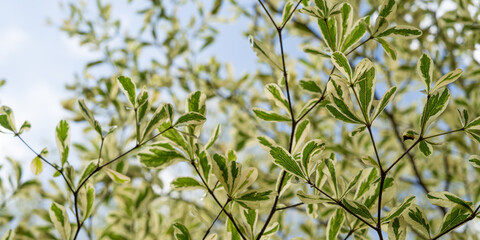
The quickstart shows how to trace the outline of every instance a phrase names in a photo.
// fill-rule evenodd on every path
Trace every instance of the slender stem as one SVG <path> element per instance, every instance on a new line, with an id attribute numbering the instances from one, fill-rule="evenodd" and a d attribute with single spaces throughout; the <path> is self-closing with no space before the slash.
<path id="1" fill-rule="evenodd" d="M 227 204 L 232 200 L 229 198 L 222 207 L 220 211 L 214 219 L 213 221 L 205 233 L 203 239 L 206 239 L 209 233 L 214 225 L 216 221 L 219 217 L 221 214 L 221 213 L 225 211 L 225 206 L 226 208 Z"/>
<path id="2" fill-rule="evenodd" d="M 343 239 L 344 240 L 346 240 L 356 231 L 352 229 L 352 231 L 351 229 Z"/>
<path id="3" fill-rule="evenodd" d="M 277 30 L 278 29 L 280 28 L 278 27 L 270 13 L 261 0 L 258 0 L 258 1 L 268 16 L 270 20 Z"/>
<path id="4" fill-rule="evenodd" d="M 331 79 L 331 77 L 336 68 L 337 67 L 333 67 L 329 74 L 329 76 L 326 83 L 321 95 L 317 101 L 306 111 L 297 119 L 298 122 L 308 115 L 312 110 L 326 98 L 326 92 L 328 84 L 328 83 Z M 371 35 L 369 38 L 368 38 L 346 53 L 346 57 L 347 56 L 356 50 L 356 49 L 365 44 L 373 38 Z"/>
<path id="5" fill-rule="evenodd" d="M 99 155 L 97 161 L 97 168 L 100 164 L 100 163 L 102 155 L 102 151 L 104 143 L 104 138 L 102 137 L 100 146 L 99 151 Z"/>
<path id="6" fill-rule="evenodd" d="M 402 158 L 406 155 L 418 144 L 423 140 L 434 138 L 440 136 L 449 134 L 457 132 L 464 131 L 464 128 L 460 128 L 462 129 L 458 129 L 445 132 L 424 137 L 419 137 L 409 148 L 392 163 L 392 165 L 385 170 L 385 173 L 388 173 Z"/>
<path id="7" fill-rule="evenodd" d="M 302 202 L 298 203 L 291 205 L 283 207 L 276 208 L 276 211 L 287 210 L 285 209 L 294 208 L 300 206 L 304 204 L 305 203 Z"/>
<path id="8" fill-rule="evenodd" d="M 415 147 L 421 140 L 421 138 L 420 138 L 417 140 L 405 151 L 385 170 L 385 173 L 388 173 L 399 161 Z"/>
<path id="9" fill-rule="evenodd" d="M 206 181 L 202 176 L 198 168 L 195 164 L 194 161 L 191 161 L 190 163 L 200 178 L 203 184 L 207 190 L 209 194 L 210 194 L 217 204 L 218 206 L 222 207 L 223 211 L 227 216 L 230 220 L 239 234 L 243 240 L 245 240 L 247 239 L 243 234 L 238 226 L 238 225 L 232 215 L 223 208 L 223 206 L 218 199 L 214 193 L 214 191 L 209 187 L 207 182 Z"/>
<path id="10" fill-rule="evenodd" d="M 299 0 L 293 10 L 289 15 L 285 21 L 279 28 L 281 31 L 284 28 L 287 23 L 291 18 L 301 2 L 303 1 L 301 0 Z"/>
<path id="11" fill-rule="evenodd" d="M 440 136 L 449 134 L 462 131 L 466 130 L 464 128 L 460 128 L 460 129 L 453 130 L 445 132 L 439 133 L 440 134 L 436 134 L 429 136 L 423 137 L 424 140 L 437 137 Z"/>
<path id="12" fill-rule="evenodd" d="M 16 137 L 18 137 L 22 142 L 28 148 L 38 157 L 44 162 L 46 163 L 58 172 L 60 173 L 70 191 L 73 193 L 74 191 L 73 187 L 67 179 L 62 169 L 57 166 L 53 164 L 44 157 L 36 152 L 29 144 L 24 141 L 24 140 L 21 136 L 17 134 Z"/>
<path id="13" fill-rule="evenodd" d="M 346 207 L 341 201 L 334 198 L 328 194 L 324 191 L 319 188 L 313 183 L 309 181 L 308 184 L 324 195 L 341 207 L 358 219 L 370 227 L 375 230 L 377 230 L 377 228 L 370 223 L 365 220 L 361 217 Z"/>

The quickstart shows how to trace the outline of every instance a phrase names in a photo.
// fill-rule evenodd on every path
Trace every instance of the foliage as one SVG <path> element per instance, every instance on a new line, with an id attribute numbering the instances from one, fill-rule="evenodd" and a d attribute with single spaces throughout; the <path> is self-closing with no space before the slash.
<path id="1" fill-rule="evenodd" d="M 290 239 L 372 239 L 437 239 L 450 234 L 452 239 L 478 239 L 474 228 L 458 228 L 475 219 L 480 213 L 479 155 L 480 133 L 480 64 L 472 56 L 475 44 L 480 44 L 479 10 L 474 1 L 458 0 L 455 8 L 439 16 L 436 11 L 442 1 L 331 1 L 327 0 L 257 1 L 253 10 L 239 1 L 216 0 L 211 6 L 200 1 L 149 1 L 137 14 L 144 20 L 135 31 L 126 30 L 120 18 L 114 18 L 115 5 L 99 0 L 95 6 L 82 2 L 69 4 L 60 29 L 105 56 L 86 64 L 84 74 L 67 87 L 74 96 L 61 104 L 74 115 L 69 120 L 60 120 L 55 132 L 57 150 L 48 158 L 48 148 L 36 152 L 25 140 L 30 124 L 25 121 L 19 129 L 12 109 L 3 105 L 0 110 L 1 134 L 15 136 L 35 154 L 29 168 L 37 177 L 25 178 L 24 169 L 14 158 L 2 165 L 10 169 L 7 182 L 0 178 L 1 202 L 0 229 L 4 239 Z M 244 18 L 253 24 L 245 31 L 253 51 L 261 62 L 258 70 L 243 74 L 234 73 L 230 63 L 222 63 L 214 57 L 195 59 L 215 46 L 220 22 L 234 23 Z M 18 207 L 12 207 L 17 200 L 35 203 L 32 213 L 22 214 Z M 83 128 L 84 142 L 71 142 L 74 125 Z M 193 8 L 196 3 L 196 11 L 187 22 L 181 12 Z M 166 182 L 166 174 L 176 176 L 173 181 Z M 160 49 L 161 57 L 147 54 Z M 286 37 L 299 38 L 297 43 Z"/>

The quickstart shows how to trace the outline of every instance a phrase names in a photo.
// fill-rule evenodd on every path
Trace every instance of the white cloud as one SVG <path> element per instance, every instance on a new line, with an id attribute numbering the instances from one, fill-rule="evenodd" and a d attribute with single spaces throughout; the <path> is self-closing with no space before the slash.
<path id="1" fill-rule="evenodd" d="M 2 44 L 0 44 L 0 65 L 9 59 L 10 55 L 11 56 L 22 47 L 22 45 L 26 44 L 28 41 L 28 35 L 24 30 L 19 27 L 15 26 L 11 26 L 6 29 L 0 31 L 0 36 L 2 36 Z"/>
<path id="2" fill-rule="evenodd" d="M 84 45 L 80 45 L 81 41 L 78 37 L 70 37 L 62 33 L 61 37 L 61 41 L 63 44 L 67 49 L 69 51 L 74 55 L 78 57 L 88 59 L 94 57 L 99 55 L 93 51 L 91 51 L 89 47 Z"/>

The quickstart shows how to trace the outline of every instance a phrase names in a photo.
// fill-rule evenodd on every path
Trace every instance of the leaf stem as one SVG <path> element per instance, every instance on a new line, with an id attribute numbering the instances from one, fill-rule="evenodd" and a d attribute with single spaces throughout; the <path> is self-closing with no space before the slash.
<path id="1" fill-rule="evenodd" d="M 203 238 L 202 238 L 203 240 L 206 239 L 211 230 L 214 225 L 216 221 L 219 217 L 221 214 L 221 213 L 225 211 L 225 206 L 226 208 L 227 204 L 232 200 L 229 198 L 222 207 L 220 211 L 214 219 L 213 221 L 205 233 Z"/>

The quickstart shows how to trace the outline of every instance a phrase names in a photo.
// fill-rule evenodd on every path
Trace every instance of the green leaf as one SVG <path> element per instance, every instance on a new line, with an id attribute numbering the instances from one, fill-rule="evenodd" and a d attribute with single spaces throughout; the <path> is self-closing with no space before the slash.
<path id="1" fill-rule="evenodd" d="M 314 204 L 327 203 L 334 202 L 330 199 L 326 198 L 319 195 L 314 195 L 306 194 L 306 193 L 302 191 L 298 191 L 297 194 L 297 196 L 300 200 L 301 201 L 306 204 Z"/>
<path id="2" fill-rule="evenodd" d="M 10 228 L 9 230 L 4 233 L 4 234 L 0 239 L 1 240 L 14 240 L 15 238 L 15 231 L 12 231 Z M 0 81 L 0 85 L 1 87 L 1 83 Z"/>
<path id="3" fill-rule="evenodd" d="M 174 129 L 170 129 L 170 130 L 165 131 L 162 136 L 166 138 L 177 147 L 185 153 L 191 158 L 192 156 L 191 150 L 192 150 L 189 144 L 186 140 L 182 134 L 180 134 L 178 130 Z M 167 125 L 167 123 L 163 124 L 166 125 Z"/>
<path id="4" fill-rule="evenodd" d="M 26 121 L 25 121 L 20 128 L 19 132 L 17 133 L 22 134 L 24 132 L 29 131 L 31 127 L 31 126 L 30 122 Z"/>
<path id="5" fill-rule="evenodd" d="M 111 169 L 107 168 L 106 169 L 106 173 L 110 178 L 110 179 L 116 183 L 122 184 L 125 183 L 130 182 L 130 178 L 129 177 Z"/>
<path id="6" fill-rule="evenodd" d="M 433 150 L 432 146 L 426 141 L 421 141 L 419 145 L 419 150 L 426 156 L 430 156 L 432 154 Z"/>
<path id="7" fill-rule="evenodd" d="M 173 190 L 181 191 L 182 190 L 202 189 L 204 187 L 203 186 L 200 182 L 193 178 L 189 177 L 178 177 L 171 182 L 171 186 Z"/>
<path id="8" fill-rule="evenodd" d="M 253 240 L 255 237 L 255 228 L 258 218 L 258 210 L 248 209 L 245 209 L 241 210 L 241 217 L 246 226 L 245 227 L 246 231 L 246 235 L 252 238 Z"/>
<path id="9" fill-rule="evenodd" d="M 316 55 L 321 57 L 330 58 L 330 55 L 327 53 L 321 50 L 310 47 L 306 47 L 302 49 L 304 50 L 303 51 L 309 54 Z"/>
<path id="10" fill-rule="evenodd" d="M 365 118 L 365 122 L 370 122 L 369 117 L 370 111 L 372 106 L 375 90 L 376 77 L 375 68 L 371 67 L 368 71 L 365 72 L 358 82 L 359 92 L 358 91 L 359 97 L 360 107 L 363 113 Z"/>
<path id="11" fill-rule="evenodd" d="M 363 173 L 363 170 L 360 170 L 358 174 L 350 181 L 347 187 L 343 193 L 341 197 L 342 198 L 344 198 L 357 184 Z"/>
<path id="12" fill-rule="evenodd" d="M 119 76 L 117 79 L 120 84 L 122 92 L 126 95 L 129 100 L 130 105 L 135 108 L 136 106 L 136 86 L 134 82 L 129 78 L 124 76 Z"/>
<path id="13" fill-rule="evenodd" d="M 366 192 L 370 189 L 373 183 L 377 178 L 377 169 L 375 168 L 371 168 L 366 170 L 366 174 L 369 175 L 361 181 L 360 185 L 357 189 L 354 200 L 355 198 L 356 200 L 360 199 L 363 195 L 364 196 Z"/>
<path id="14" fill-rule="evenodd" d="M 336 240 L 340 231 L 345 218 L 343 210 L 344 209 L 338 208 L 335 213 L 335 214 L 331 216 L 328 222 L 326 230 L 326 238 L 329 240 Z"/>
<path id="15" fill-rule="evenodd" d="M 58 232 L 59 232 L 62 238 L 66 240 L 71 238 L 70 237 L 71 233 L 71 228 L 67 212 L 63 206 L 53 202 L 50 207 L 49 209 L 49 213 L 50 219 Z"/>
<path id="16" fill-rule="evenodd" d="M 83 220 L 85 220 L 89 217 L 92 212 L 94 206 L 95 196 L 95 190 L 93 186 L 89 184 L 85 184 L 81 189 L 79 193 L 80 193 L 79 202 L 80 207 L 83 213 Z"/>
<path id="17" fill-rule="evenodd" d="M 340 197 L 339 192 L 338 180 L 337 176 L 335 164 L 335 157 L 333 153 L 332 154 L 330 157 L 330 158 L 325 159 L 324 162 L 327 168 L 325 172 L 325 173 L 328 177 L 328 180 L 331 185 L 332 189 L 334 189 L 335 193 L 335 195 L 338 199 L 339 195 Z"/>
<path id="18" fill-rule="evenodd" d="M 469 122 L 469 115 L 467 110 L 465 109 L 464 108 L 462 112 L 460 109 L 457 109 L 457 116 L 460 122 L 462 127 L 466 127 L 466 126 Z M 480 123 L 480 117 L 479 119 L 479 125 Z"/>
<path id="19" fill-rule="evenodd" d="M 473 213 L 473 209 L 471 208 L 472 204 L 471 202 L 464 201 L 464 200 L 460 198 L 449 192 L 443 191 L 445 192 L 428 192 L 427 197 L 432 204 L 440 206 L 449 208 L 450 207 L 455 207 L 457 206 L 462 207 L 467 210 Z"/>
<path id="20" fill-rule="evenodd" d="M 395 0 L 385 0 L 382 4 L 379 11 L 379 16 L 382 17 L 389 19 L 393 18 L 393 17 L 395 14 L 397 7 Z"/>
<path id="21" fill-rule="evenodd" d="M 339 18 L 340 22 L 339 37 L 339 41 L 341 44 L 344 40 L 346 36 L 348 31 L 349 31 L 353 21 L 353 13 L 352 6 L 348 3 L 342 3 L 339 8 L 340 10 L 340 16 Z"/>
<path id="22" fill-rule="evenodd" d="M 266 201 L 270 200 L 273 192 L 271 190 L 265 191 L 252 190 L 243 193 L 237 196 L 236 196 L 234 200 L 242 206 L 249 209 L 256 209 L 260 208 L 261 204 L 262 204 Z"/>
<path id="23" fill-rule="evenodd" d="M 295 10 L 294 8 L 294 4 L 291 0 L 287 2 L 286 3 L 283 9 L 282 16 L 282 23 L 279 25 L 281 26 L 287 23 L 289 17 L 293 12 Z"/>
<path id="24" fill-rule="evenodd" d="M 447 108 L 450 97 L 450 93 L 446 87 L 442 93 L 438 92 L 431 96 L 429 100 L 425 106 L 422 113 L 421 122 L 423 124 L 425 124 L 424 131 L 430 124 L 430 123 L 437 119 L 445 110 Z"/>
<path id="25" fill-rule="evenodd" d="M 275 102 L 275 103 L 278 107 L 282 108 L 286 111 L 289 112 L 289 104 L 287 99 L 280 88 L 277 84 L 271 83 L 272 84 L 267 84 L 264 89 L 265 94 L 267 98 Z"/>
<path id="26" fill-rule="evenodd" d="M 151 118 L 148 122 L 146 126 L 144 131 L 143 136 L 141 139 L 142 141 L 146 139 L 153 131 L 153 130 L 157 128 L 164 123 L 165 123 L 169 116 L 167 106 L 170 104 L 166 104 L 161 107 L 158 107 Z"/>
<path id="27" fill-rule="evenodd" d="M 362 24 L 361 20 L 358 20 L 352 28 L 346 35 L 344 42 L 341 49 L 341 52 L 346 53 L 348 53 L 351 48 L 355 46 L 362 39 L 366 32 L 366 27 Z"/>
<path id="28" fill-rule="evenodd" d="M 352 83 L 356 83 L 360 81 L 367 80 L 366 78 L 369 77 L 368 74 L 373 74 L 367 72 L 373 71 L 374 74 L 375 72 L 375 71 L 373 67 L 373 63 L 367 58 L 365 58 L 355 67 L 354 74 L 352 79 Z"/>
<path id="29" fill-rule="evenodd" d="M 378 105 L 376 107 L 371 120 L 373 122 L 393 99 L 396 93 L 397 87 L 394 86 L 387 90 L 380 100 Z"/>
<path id="30" fill-rule="evenodd" d="M 204 150 L 206 150 L 210 148 L 216 141 L 218 138 L 221 131 L 221 126 L 219 123 L 215 129 L 213 133 L 206 144 L 204 148 Z"/>
<path id="31" fill-rule="evenodd" d="M 239 167 L 235 161 L 231 163 L 226 161 L 228 160 L 223 156 L 219 154 L 214 154 L 213 158 L 211 158 L 212 162 L 212 168 L 213 172 L 219 181 L 225 189 L 226 192 L 231 196 L 233 190 L 233 186 L 235 179 L 239 174 Z M 234 175 L 232 176 L 231 174 L 233 171 Z"/>
<path id="32" fill-rule="evenodd" d="M 275 67 L 282 71 L 283 71 L 282 63 L 281 62 L 280 58 L 276 55 L 268 48 L 262 43 L 256 40 L 255 40 L 253 36 L 249 36 L 249 40 L 252 48 L 257 56 L 258 57 L 262 60 L 267 62 L 270 66 Z"/>
<path id="33" fill-rule="evenodd" d="M 41 159 L 37 156 L 31 161 L 30 168 L 33 174 L 38 175 L 43 171 L 43 163 Z"/>
<path id="34" fill-rule="evenodd" d="M 432 80 L 434 65 L 433 61 L 430 56 L 426 55 L 428 54 L 423 54 L 420 58 L 417 64 L 417 72 L 421 78 L 426 88 L 427 95 L 428 94 L 430 94 L 430 91 Z"/>
<path id="35" fill-rule="evenodd" d="M 412 39 L 420 37 L 422 35 L 422 31 L 417 28 L 411 26 L 403 25 L 394 26 L 392 30 L 387 30 L 389 34 L 388 35 L 396 38 L 407 39 Z M 384 35 L 382 34 L 382 36 L 386 36 Z"/>
<path id="36" fill-rule="evenodd" d="M 306 143 L 302 150 L 301 155 L 301 165 L 306 176 L 308 179 L 310 176 L 310 174 L 315 167 L 316 163 L 316 161 L 312 161 L 313 156 L 317 155 L 323 151 L 325 147 L 325 143 L 323 143 L 320 139 L 316 139 L 310 141 Z"/>
<path id="37" fill-rule="evenodd" d="M 403 217 L 398 217 L 389 222 L 388 227 L 388 234 L 389 240 L 405 240 L 406 238 L 406 225 L 405 221 Z"/>
<path id="38" fill-rule="evenodd" d="M 469 161 L 472 166 L 478 169 L 480 169 L 480 156 L 478 155 L 473 155 L 471 156 L 470 156 L 468 161 Z"/>
<path id="39" fill-rule="evenodd" d="M 446 74 L 439 79 L 435 84 L 432 90 L 432 92 L 435 92 L 436 90 L 441 88 L 449 84 L 454 82 L 461 76 L 463 71 L 460 69 L 456 69 Z"/>
<path id="40" fill-rule="evenodd" d="M 320 94 L 322 93 L 322 89 L 321 88 L 316 81 L 310 79 L 308 80 L 301 80 L 299 83 L 302 88 L 307 91 L 312 92 L 310 93 Z"/>
<path id="41" fill-rule="evenodd" d="M 467 219 L 469 216 L 470 218 L 470 213 L 463 208 L 459 207 L 454 207 L 447 212 L 443 220 L 442 227 L 441 225 L 440 233 L 444 233 L 446 231 Z"/>
<path id="42" fill-rule="evenodd" d="M 330 95 L 331 99 L 331 103 L 325 106 L 332 116 L 338 119 L 348 123 L 362 123 L 362 121 L 358 118 L 354 112 L 350 97 L 349 91 L 347 87 L 344 82 L 340 81 L 336 81 L 332 79 L 328 84 L 327 90 L 331 93 Z"/>
<path id="43" fill-rule="evenodd" d="M 90 161 L 84 169 L 82 173 L 81 177 L 79 181 L 79 183 L 83 182 L 84 180 L 85 179 L 96 170 L 97 166 L 97 161 Z"/>
<path id="44" fill-rule="evenodd" d="M 467 124 L 466 124 L 465 128 L 468 129 L 476 129 L 480 128 L 480 117 L 478 117 L 476 118 Z M 468 112 L 465 111 L 467 114 L 466 113 L 467 119 L 468 120 Z"/>
<path id="45" fill-rule="evenodd" d="M 273 146 L 271 147 L 270 148 L 269 153 L 272 158 L 274 163 L 286 171 L 303 179 L 306 179 L 306 177 L 302 171 L 300 166 L 299 165 L 290 154 L 287 150 L 280 146 Z"/>
<path id="46" fill-rule="evenodd" d="M 16 132 L 15 119 L 13 113 L 13 111 L 7 106 L 1 106 L 0 109 L 0 126 L 15 133 Z"/>
<path id="47" fill-rule="evenodd" d="M 205 106 L 206 95 L 203 93 L 199 91 L 195 91 L 197 92 L 190 93 L 187 99 L 187 103 L 186 109 L 190 112 L 195 112 L 205 115 L 206 111 L 206 104 Z"/>
<path id="48" fill-rule="evenodd" d="M 349 64 L 348 60 L 344 54 L 340 52 L 334 52 L 331 57 L 331 60 L 334 65 L 343 75 L 347 77 L 350 82 L 352 81 L 353 73 L 352 75 L 352 70 Z"/>
<path id="49" fill-rule="evenodd" d="M 468 129 L 465 131 L 470 138 L 475 141 L 479 144 L 480 144 L 480 130 L 476 129 Z"/>
<path id="50" fill-rule="evenodd" d="M 64 166 L 68 159 L 69 152 L 70 146 L 70 128 L 69 123 L 65 120 L 61 120 L 57 126 L 56 129 L 56 142 L 60 157 L 62 165 L 61 164 L 62 168 Z"/>
<path id="51" fill-rule="evenodd" d="M 417 205 L 416 204 L 412 204 L 412 205 L 408 210 L 404 217 L 407 223 L 413 228 L 417 230 L 419 234 L 428 239 L 430 239 L 430 226 L 425 214 L 421 208 Z"/>
<path id="52" fill-rule="evenodd" d="M 315 6 L 307 6 L 299 10 L 300 13 L 306 14 L 316 18 L 323 18 L 325 14 L 324 13 L 319 7 Z"/>
<path id="53" fill-rule="evenodd" d="M 343 199 L 342 202 L 345 207 L 352 212 L 363 218 L 365 221 L 370 222 L 374 222 L 374 220 L 366 206 L 359 202 L 353 201 L 354 200 Z"/>
<path id="54" fill-rule="evenodd" d="M 174 236 L 176 240 L 191 240 L 191 238 L 190 234 L 188 230 L 183 224 L 179 223 L 175 223 L 173 224 L 174 230 Z"/>
<path id="55" fill-rule="evenodd" d="M 329 8 L 326 0 L 314 0 L 315 6 L 319 8 L 322 12 L 324 12 L 326 16 L 326 13 L 328 13 L 329 9 Z"/>
<path id="56" fill-rule="evenodd" d="M 337 48 L 336 43 L 336 35 L 337 37 L 336 29 L 337 31 L 336 21 L 334 17 L 329 17 L 328 20 L 324 19 L 319 19 L 317 22 L 324 41 L 327 46 L 329 47 L 332 52 L 336 51 Z"/>
<path id="57" fill-rule="evenodd" d="M 147 167 L 152 168 L 163 168 L 173 164 L 179 161 L 188 160 L 182 154 L 177 151 L 171 146 L 169 144 L 165 144 L 159 143 L 161 144 L 156 144 L 149 148 L 139 153 L 138 157 L 141 163 Z"/>
<path id="58" fill-rule="evenodd" d="M 382 219 L 382 222 L 388 222 L 396 218 L 401 217 L 406 210 L 413 204 L 414 204 L 415 196 L 411 196 L 404 199 L 402 203 L 400 205 L 393 208 L 390 211 L 386 217 Z"/>
<path id="59" fill-rule="evenodd" d="M 257 169 L 253 167 L 249 167 L 241 172 L 240 176 L 235 179 L 234 178 L 233 190 L 232 194 L 234 195 L 242 192 L 252 185 L 258 177 L 258 173 Z"/>
<path id="60" fill-rule="evenodd" d="M 293 145 L 292 143 L 293 148 L 292 148 L 294 153 L 296 153 L 299 148 L 300 148 L 307 136 L 309 132 L 310 128 L 310 123 L 308 119 L 305 119 L 298 123 L 295 129 L 295 132 L 293 140 Z"/>
<path id="61" fill-rule="evenodd" d="M 101 127 L 98 122 L 99 121 L 96 121 L 92 112 L 86 105 L 84 99 L 79 99 L 78 101 L 80 109 L 81 114 L 90 125 L 98 134 L 102 135 L 102 131 Z"/>
<path id="62" fill-rule="evenodd" d="M 273 111 L 264 110 L 259 108 L 254 107 L 252 110 L 258 118 L 259 118 L 266 121 L 276 121 L 280 122 L 285 121 L 291 121 L 291 119 L 289 117 L 281 115 Z"/>
<path id="63" fill-rule="evenodd" d="M 397 58 L 397 52 L 393 45 L 392 45 L 384 39 L 382 38 L 375 38 L 375 40 L 379 42 L 381 45 L 386 54 L 393 60 L 396 60 Z"/>
<path id="64" fill-rule="evenodd" d="M 206 119 L 205 116 L 199 113 L 195 112 L 190 112 L 185 114 L 184 114 L 178 118 L 178 119 L 174 125 L 174 126 L 189 125 L 199 125 L 204 123 Z"/>

